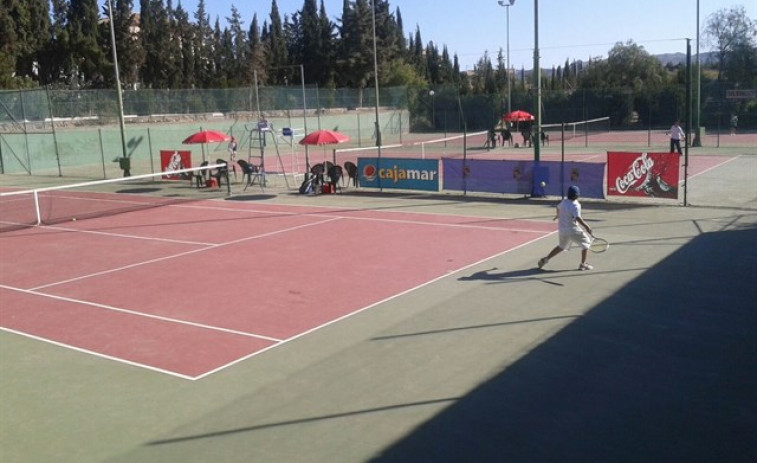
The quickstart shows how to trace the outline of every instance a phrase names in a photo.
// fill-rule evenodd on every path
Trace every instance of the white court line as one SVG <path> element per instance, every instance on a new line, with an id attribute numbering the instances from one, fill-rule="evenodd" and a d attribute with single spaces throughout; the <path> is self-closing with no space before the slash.
<path id="1" fill-rule="evenodd" d="M 41 292 L 33 290 L 29 290 L 11 287 L 0 284 L 0 288 L 8 290 L 56 300 L 60 301 L 73 303 L 126 314 L 173 323 L 185 325 L 203 329 L 221 332 L 275 342 L 279 342 L 282 340 L 266 336 L 250 333 L 194 322 L 140 312 L 84 300 L 70 298 Z"/>
<path id="2" fill-rule="evenodd" d="M 337 211 L 356 212 L 367 212 L 379 214 L 404 214 L 437 216 L 476 219 L 486 219 L 492 221 L 510 221 L 515 220 L 527 222 L 544 223 L 544 221 L 531 218 L 505 218 L 459 214 L 442 214 L 435 212 L 395 210 L 376 210 L 370 207 L 362 208 L 356 208 L 321 205 L 299 205 L 285 204 L 281 207 L 298 208 L 309 208 L 324 209 L 324 211 L 303 214 L 298 212 L 269 211 L 262 209 L 209 208 L 214 210 L 231 211 L 240 211 L 245 212 L 295 216 L 304 215 L 319 215 L 328 214 L 332 218 L 363 220 L 380 222 L 427 225 L 434 226 L 466 227 L 485 230 L 501 230 L 523 232 L 539 232 L 534 230 L 517 228 L 485 227 L 474 225 L 442 223 L 372 217 L 358 217 L 350 215 L 337 215 L 331 212 Z M 179 207 L 189 207 L 210 208 L 205 206 L 187 206 L 178 206 Z"/>
<path id="3" fill-rule="evenodd" d="M 600 158 L 606 158 L 606 154 L 595 154 L 593 155 L 585 155 L 588 157 L 582 157 L 577 161 L 572 161 L 574 160 L 568 161 L 566 159 L 566 162 L 586 162 L 593 159 Z"/>
<path id="4" fill-rule="evenodd" d="M 395 219 L 385 219 L 365 217 L 338 216 L 343 219 L 381 222 L 390 223 L 394 223 L 410 225 L 418 225 L 442 227 L 460 228 L 498 231 L 536 233 L 544 233 L 544 231 L 511 227 L 513 228 L 503 227 L 490 227 L 478 225 L 474 225 L 453 223 L 443 223 L 429 222 Z M 496 218 L 491 221 L 502 220 L 510 220 L 508 219 L 496 219 Z M 533 221 L 539 223 L 543 223 L 545 222 Z"/>
<path id="5" fill-rule="evenodd" d="M 198 380 L 206 377 L 249 359 L 274 348 L 298 339 L 319 330 L 342 321 L 360 313 L 392 300 L 398 298 L 450 276 L 456 274 L 494 258 L 499 257 L 557 233 L 557 231 L 553 231 L 524 243 L 496 254 L 483 258 L 478 261 L 451 271 L 411 288 L 373 303 L 320 325 L 307 330 L 280 342 L 235 360 L 198 376 L 192 379 Z"/>
<path id="6" fill-rule="evenodd" d="M 413 225 L 414 224 L 430 226 L 460 228 L 467 228 L 483 230 L 508 231 L 539 233 L 542 231 L 513 227 L 490 227 L 457 223 L 444 223 L 397 219 L 393 219 L 376 217 L 362 217 L 350 215 L 340 215 L 333 213 L 329 213 L 329 211 L 365 212 L 378 213 L 391 213 L 412 214 L 460 218 L 479 219 L 487 219 L 493 221 L 500 221 L 504 222 L 514 220 L 520 220 L 528 222 L 544 223 L 544 221 L 532 219 L 516 219 L 489 217 L 448 214 L 442 214 L 429 212 L 393 211 L 375 211 L 369 208 L 365 209 L 337 208 L 326 206 L 316 206 L 327 210 L 323 212 L 317 212 L 305 215 L 319 215 L 328 214 L 329 217 L 348 220 L 356 220 L 382 222 Z M 254 212 L 266 213 L 267 211 L 255 209 Z M 299 213 L 286 213 L 293 215 L 302 215 Z M 303 207 L 314 207 L 312 206 L 300 206 Z M 274 214 L 279 212 L 269 212 Z M 230 209 L 236 211 L 238 209 Z"/>
<path id="7" fill-rule="evenodd" d="M 0 286 L 10 290 L 21 291 L 46 297 L 74 302 L 115 311 L 203 328 L 267 340 L 274 344 L 228 363 L 195 377 L 165 370 L 94 352 L 46 339 L 0 327 L 0 330 L 11 332 L 100 357 L 170 375 L 184 379 L 195 380 L 204 378 L 274 348 L 336 323 L 388 301 L 402 296 L 454 274 L 465 270 L 488 260 L 521 248 L 555 233 L 531 230 L 511 229 L 465 225 L 466 224 L 444 224 L 408 220 L 354 217 L 350 216 L 332 216 L 327 219 L 312 223 L 236 240 L 221 244 L 209 245 L 203 248 L 106 271 L 96 273 L 61 282 L 45 285 L 29 290 L 23 290 L 2 285 Z M 124 309 L 37 292 L 36 289 L 44 288 L 152 263 L 232 244 L 279 234 L 299 229 L 345 219 L 371 220 L 392 223 L 401 223 L 438 226 L 444 226 L 503 231 L 519 231 L 537 233 L 544 233 L 544 235 L 455 270 L 448 272 L 433 279 L 376 302 L 284 340 L 180 320 L 141 313 Z M 378 213 L 387 212 L 392 213 L 425 214 L 437 216 L 483 218 L 498 220 L 497 218 L 425 212 L 395 211 L 376 211 L 369 208 L 357 210 Z M 301 215 L 301 213 L 292 213 L 276 211 L 253 210 L 252 212 L 286 215 Z M 309 205 L 300 207 L 319 207 L 333 211 L 334 207 Z M 212 209 L 239 211 L 240 210 L 249 211 L 249 209 L 221 208 Z M 201 206 L 184 206 L 178 205 L 173 207 L 183 207 L 206 208 Z M 517 219 L 519 220 L 541 222 L 531 219 Z M 294 205 L 283 205 L 283 207 L 299 207 Z M 311 215 L 320 215 L 323 213 L 314 213 Z M 354 210 L 349 207 L 344 210 Z"/>
<path id="8" fill-rule="evenodd" d="M 151 241 L 164 242 L 174 244 L 183 244 L 205 246 L 212 246 L 214 243 L 199 242 L 183 240 L 179 240 L 167 238 L 149 237 L 119 233 L 106 232 L 82 229 L 76 229 L 54 225 L 46 225 L 46 229 L 60 230 L 70 232 L 90 234 L 112 237 L 125 238 L 130 239 Z"/>
<path id="9" fill-rule="evenodd" d="M 698 173 L 689 176 L 679 181 L 679 185 L 685 183 L 687 179 L 689 180 L 698 176 L 706 173 L 712 170 L 742 157 L 742 155 L 740 155 L 727 159 L 722 162 L 712 166 Z M 688 160 L 691 161 L 691 159 Z M 685 166 L 680 166 L 683 167 Z"/>
<path id="10" fill-rule="evenodd" d="M 318 225 L 341 219 L 337 218 L 330 218 L 325 220 L 308 224 L 301 225 L 258 235 L 238 239 L 223 243 L 207 246 L 202 248 L 153 259 L 115 268 L 56 282 L 32 288 L 29 290 L 38 290 L 86 279 L 98 276 L 117 272 L 146 265 L 181 257 L 225 246 L 233 245 L 241 242 L 259 239 L 300 229 Z"/>
<path id="11" fill-rule="evenodd" d="M 128 365 L 143 368 L 152 371 L 165 374 L 183 379 L 190 380 L 197 379 L 194 377 L 144 364 L 127 360 L 122 358 L 116 357 L 63 343 L 59 342 L 11 329 L 0 326 L 0 331 L 11 333 L 35 340 L 82 353 Z"/>

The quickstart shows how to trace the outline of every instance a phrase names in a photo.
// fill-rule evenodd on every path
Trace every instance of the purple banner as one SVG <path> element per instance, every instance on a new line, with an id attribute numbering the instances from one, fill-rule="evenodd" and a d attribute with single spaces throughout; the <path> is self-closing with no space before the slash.
<path id="1" fill-rule="evenodd" d="M 536 167 L 534 161 L 494 160 L 478 160 L 442 159 L 443 189 L 464 191 L 528 195 L 535 193 L 539 195 L 562 196 L 562 190 L 573 184 L 580 187 L 582 197 L 604 199 L 604 185 L 605 163 L 540 161 Z M 546 184 L 542 189 L 541 185 L 542 180 Z M 536 189 L 533 189 L 535 177 Z"/>

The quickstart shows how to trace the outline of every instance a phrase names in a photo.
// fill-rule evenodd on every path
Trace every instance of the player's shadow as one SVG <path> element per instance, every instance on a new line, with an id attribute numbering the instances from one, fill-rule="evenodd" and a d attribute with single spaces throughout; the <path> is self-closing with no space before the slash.
<path id="1" fill-rule="evenodd" d="M 495 266 L 493 269 L 479 271 L 467 276 L 460 277 L 457 281 L 475 281 L 514 282 L 528 280 L 537 280 L 546 283 L 561 286 L 565 285 L 542 278 L 550 274 L 558 273 L 561 271 L 550 270 L 546 270 L 535 268 L 523 269 L 511 271 L 498 271 Z"/>

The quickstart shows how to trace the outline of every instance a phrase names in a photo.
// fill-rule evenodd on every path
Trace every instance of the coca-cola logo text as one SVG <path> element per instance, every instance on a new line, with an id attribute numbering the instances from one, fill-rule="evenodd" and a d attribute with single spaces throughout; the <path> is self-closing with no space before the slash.
<path id="1" fill-rule="evenodd" d="M 634 160 L 629 167 L 629 170 L 623 175 L 617 178 L 615 182 L 617 190 L 622 194 L 626 193 L 632 186 L 644 178 L 654 165 L 654 161 L 648 157 L 647 153 L 644 153 Z"/>

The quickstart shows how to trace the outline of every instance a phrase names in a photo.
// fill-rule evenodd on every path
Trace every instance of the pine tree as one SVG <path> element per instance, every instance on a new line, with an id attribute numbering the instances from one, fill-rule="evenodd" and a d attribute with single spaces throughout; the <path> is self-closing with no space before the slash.
<path id="1" fill-rule="evenodd" d="M 213 57 L 212 34 L 212 30 L 210 26 L 210 20 L 205 8 L 205 0 L 199 0 L 197 8 L 194 15 L 196 21 L 194 35 L 195 65 L 195 83 L 202 88 L 206 88 L 211 84 L 215 70 Z"/>
<path id="2" fill-rule="evenodd" d="M 19 13 L 15 34 L 18 38 L 18 58 L 16 64 L 16 75 L 39 81 L 40 56 L 47 45 L 49 39 L 50 25 L 50 14 L 48 2 L 44 0 L 28 0 L 21 2 L 13 0 L 10 5 L 18 4 L 21 8 L 15 10 Z M 12 10 L 10 15 L 15 16 Z"/>
<path id="3" fill-rule="evenodd" d="M 293 18 L 293 29 L 291 53 L 289 58 L 292 65 L 302 64 L 306 72 L 306 82 L 315 83 L 321 86 L 325 85 L 328 80 L 328 69 L 330 65 L 330 45 L 329 34 L 331 26 L 322 3 L 320 13 L 315 0 L 304 0 L 303 6 L 299 13 Z M 293 69 L 290 75 L 291 79 L 299 72 Z"/>
<path id="4" fill-rule="evenodd" d="M 106 63 L 104 48 L 100 42 L 98 25 L 99 21 L 97 0 L 71 0 L 67 27 L 69 32 L 71 54 L 74 64 L 75 79 L 77 84 L 87 86 L 104 86 L 104 74 Z"/>
<path id="5" fill-rule="evenodd" d="M 284 28 L 277 4 L 276 0 L 272 0 L 272 4 L 270 16 L 271 22 L 269 30 L 268 42 L 267 46 L 269 51 L 268 61 L 267 66 L 271 68 L 269 78 L 273 84 L 284 84 L 284 79 L 287 75 L 288 57 L 287 43 L 284 34 Z"/>
<path id="6" fill-rule="evenodd" d="M 248 48 L 246 68 L 251 83 L 253 83 L 255 73 L 257 73 L 257 79 L 260 81 L 265 81 L 267 77 L 266 70 L 266 49 L 261 36 L 261 32 L 258 23 L 257 15 L 254 15 L 248 34 Z"/>
<path id="7" fill-rule="evenodd" d="M 353 7 L 348 0 L 345 0 L 340 31 L 342 45 L 337 60 L 337 65 L 343 70 L 339 73 L 337 85 L 365 89 L 373 72 L 372 20 L 370 7 L 367 0 L 356 0 Z"/>
<path id="8" fill-rule="evenodd" d="M 139 69 L 144 61 L 144 55 L 140 41 L 133 31 L 135 17 L 133 11 L 133 0 L 117 0 L 113 2 L 114 6 L 113 16 L 115 41 L 116 45 L 120 78 L 124 86 L 133 86 L 139 83 Z M 106 44 L 108 62 L 112 61 L 112 53 L 109 35 Z M 103 8 L 103 15 L 109 17 L 107 1 Z M 112 71 L 105 74 L 112 76 Z M 113 67 L 112 62 L 108 65 Z"/>
<path id="9" fill-rule="evenodd" d="M 72 70 L 73 63 L 70 53 L 70 46 L 69 33 L 67 25 L 69 15 L 68 10 L 69 6 L 66 0 L 51 0 L 52 11 L 51 12 L 51 25 L 48 34 L 49 39 L 44 48 L 41 58 L 42 62 L 40 80 L 42 84 L 57 85 L 69 81 Z"/>
<path id="10" fill-rule="evenodd" d="M 319 17 L 320 41 L 322 48 L 320 51 L 320 58 L 323 64 L 318 83 L 323 86 L 334 87 L 336 50 L 335 41 L 335 25 L 329 18 L 325 9 L 324 1 L 321 0 L 319 11 Z"/>
<path id="11" fill-rule="evenodd" d="M 416 66 L 418 73 L 425 76 L 426 74 L 426 63 L 424 57 L 423 42 L 422 44 L 420 28 L 416 25 L 415 35 L 410 48 L 411 58 L 412 63 Z"/>
<path id="12" fill-rule="evenodd" d="M 405 62 L 409 56 L 408 43 L 404 35 L 404 27 L 401 12 L 398 6 L 395 11 L 396 33 L 396 37 L 397 45 L 400 51 L 402 57 Z"/>
<path id="13" fill-rule="evenodd" d="M 373 0 L 375 16 L 376 38 L 376 42 L 379 79 L 379 85 L 386 85 L 386 79 L 391 73 L 391 69 L 394 62 L 402 58 L 402 51 L 399 46 L 397 26 L 393 16 L 390 12 L 388 0 Z M 371 36 L 371 46 L 373 45 Z"/>
<path id="14" fill-rule="evenodd" d="M 4 6 L 0 11 L 0 30 L 7 31 L 0 36 L 0 88 L 14 88 L 18 85 L 14 76 L 16 64 L 16 47 L 17 37 L 15 31 L 15 25 L 10 14 L 10 9 Z"/>
<path id="15" fill-rule="evenodd" d="M 230 54 L 227 73 L 229 77 L 230 85 L 239 86 L 250 82 L 246 75 L 245 69 L 249 50 L 247 43 L 247 35 L 243 27 L 244 23 L 238 10 L 233 4 L 231 10 L 231 17 L 227 18 L 230 42 L 229 47 Z"/>

